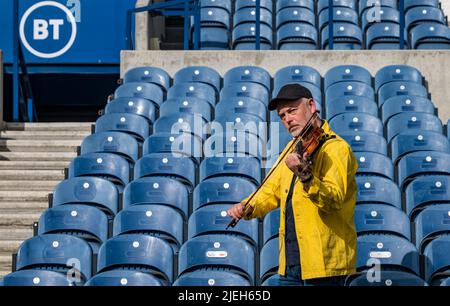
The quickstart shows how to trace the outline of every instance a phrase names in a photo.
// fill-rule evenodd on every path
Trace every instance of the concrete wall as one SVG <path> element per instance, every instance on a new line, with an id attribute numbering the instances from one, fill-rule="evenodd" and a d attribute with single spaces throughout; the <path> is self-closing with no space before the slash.
<path id="1" fill-rule="evenodd" d="M 159 45 L 161 37 L 164 33 L 165 24 L 164 21 L 165 20 L 163 16 L 150 17 L 148 12 L 144 12 L 136 14 L 135 27 L 137 29 L 135 36 L 135 50 L 159 50 Z M 164 0 L 138 0 L 136 3 L 136 7 L 141 7 L 150 5 L 153 3 L 161 2 Z"/>
<path id="2" fill-rule="evenodd" d="M 445 16 L 446 16 L 450 17 L 450 0 L 440 0 L 442 10 L 443 10 Z"/>
<path id="3" fill-rule="evenodd" d="M 0 130 L 3 130 L 4 126 L 3 117 L 4 98 L 3 81 L 3 53 L 1 49 L 0 52 Z"/>
<path id="4" fill-rule="evenodd" d="M 433 51 L 422 50 L 400 51 L 389 51 L 389 53 L 382 51 L 261 51 L 149 51 L 123 51 L 121 55 L 121 77 L 130 68 L 142 66 L 153 66 L 163 68 L 172 76 L 181 68 L 189 66 L 207 66 L 216 70 L 223 76 L 228 69 L 238 66 L 251 65 L 263 67 L 273 76 L 277 70 L 286 66 L 295 65 L 306 65 L 317 69 L 323 76 L 331 68 L 337 65 L 348 64 L 359 65 L 368 69 L 373 77 L 378 70 L 387 65 L 402 64 L 414 66 L 420 70 L 428 82 L 432 100 L 439 109 L 439 116 L 444 123 L 450 118 L 450 50 L 439 50 Z"/>

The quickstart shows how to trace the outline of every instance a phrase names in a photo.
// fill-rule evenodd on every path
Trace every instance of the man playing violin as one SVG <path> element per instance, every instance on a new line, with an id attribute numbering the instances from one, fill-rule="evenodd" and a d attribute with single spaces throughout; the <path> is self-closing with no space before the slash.
<path id="1" fill-rule="evenodd" d="M 356 232 L 353 218 L 357 189 L 355 178 L 358 165 L 349 145 L 331 130 L 327 122 L 318 117 L 314 100 L 310 91 L 299 84 L 288 84 L 281 88 L 278 94 L 268 105 L 270 111 L 276 110 L 284 126 L 294 138 L 286 147 L 273 167 L 269 175 L 258 190 L 240 203 L 233 205 L 227 213 L 236 221 L 242 218 L 246 220 L 263 216 L 280 206 L 279 257 L 278 285 L 344 285 L 347 276 L 356 272 Z M 316 128 L 322 132 L 321 141 L 313 153 L 302 147 L 304 143 L 298 142 L 295 150 L 288 151 L 294 140 L 306 137 L 305 126 Z"/>

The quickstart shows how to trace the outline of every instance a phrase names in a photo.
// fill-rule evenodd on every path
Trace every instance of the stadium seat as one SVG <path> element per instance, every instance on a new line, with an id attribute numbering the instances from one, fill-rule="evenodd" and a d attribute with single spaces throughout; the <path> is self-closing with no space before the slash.
<path id="1" fill-rule="evenodd" d="M 219 271 L 226 271 L 238 274 L 246 279 L 253 285 L 255 277 L 255 252 L 252 246 L 244 240 L 233 236 L 216 234 L 212 234 L 197 237 L 190 239 L 184 243 L 180 250 L 178 258 L 178 269 L 179 277 L 185 274 L 196 270 Z"/>
<path id="2" fill-rule="evenodd" d="M 187 273 L 186 273 L 181 276 L 174 282 L 173 286 L 237 286 L 251 286 L 251 283 L 243 277 L 237 274 L 228 271 L 212 270 L 199 270 Z"/>
<path id="3" fill-rule="evenodd" d="M 97 270 L 100 273 L 115 270 L 131 270 L 150 274 L 156 277 L 161 281 L 163 285 L 170 285 L 173 280 L 173 251 L 169 244 L 160 238 L 142 234 L 127 234 L 113 237 L 107 240 L 100 248 L 98 257 Z"/>
<path id="4" fill-rule="evenodd" d="M 333 10 L 333 22 L 338 23 L 338 22 L 344 24 L 346 23 L 356 25 L 358 26 L 359 22 L 359 18 L 358 13 L 354 9 L 346 7 L 334 7 Z M 329 9 L 325 10 L 322 10 L 319 15 L 319 25 L 318 29 L 321 30 L 326 26 L 329 24 Z"/>
<path id="5" fill-rule="evenodd" d="M 236 0 L 235 3 L 235 11 L 237 11 L 244 8 L 251 7 L 256 7 L 256 5 L 255 1 L 251 0 Z M 261 0 L 260 3 L 261 8 L 263 8 L 271 12 L 272 12 L 272 0 Z"/>
<path id="6" fill-rule="evenodd" d="M 418 96 L 428 98 L 428 93 L 426 88 L 422 85 L 418 83 L 414 82 L 393 81 L 388 83 L 381 86 L 378 91 L 378 107 L 382 107 L 383 103 L 388 99 L 395 96 L 403 96 L 407 95 Z"/>
<path id="7" fill-rule="evenodd" d="M 383 126 L 380 119 L 374 116 L 364 113 L 359 113 L 349 112 L 347 113 L 342 113 L 332 118 L 329 122 L 331 129 L 338 134 L 344 132 L 353 131 L 358 132 L 363 131 L 372 132 L 383 136 Z"/>
<path id="8" fill-rule="evenodd" d="M 414 49 L 450 49 L 450 29 L 448 26 L 439 24 L 433 24 L 431 25 L 427 23 L 416 26 L 411 32 L 411 47 Z"/>
<path id="9" fill-rule="evenodd" d="M 40 270 L 21 270 L 5 275 L 0 282 L 0 286 L 73 286 L 73 282 L 68 279 L 67 275 L 60 273 L 52 271 Z"/>
<path id="10" fill-rule="evenodd" d="M 314 12 L 307 8 L 297 7 L 288 7 L 284 8 L 277 12 L 276 17 L 276 28 L 277 30 L 282 26 L 289 23 L 304 23 L 310 25 L 314 27 L 316 26 L 316 22 Z"/>
<path id="11" fill-rule="evenodd" d="M 235 176 L 244 178 L 248 180 L 258 186 L 261 181 L 261 168 L 260 161 L 253 157 L 207 157 L 201 162 L 199 173 L 201 182 L 209 178 L 220 176 Z"/>
<path id="12" fill-rule="evenodd" d="M 372 24 L 368 29 L 366 33 L 366 49 L 373 50 L 391 50 L 400 49 L 400 25 L 395 23 L 387 22 Z M 408 35 L 404 34 L 405 39 L 404 42 L 404 48 L 408 48 L 408 42 L 406 39 Z"/>
<path id="13" fill-rule="evenodd" d="M 378 23 L 385 23 L 389 24 L 393 26 L 395 25 L 399 25 L 400 21 L 400 15 L 398 10 L 394 8 L 388 7 L 379 7 L 379 14 L 374 14 L 373 10 L 367 10 L 361 15 L 361 28 L 365 34 L 369 28 Z M 407 37 L 405 35 L 405 40 Z"/>
<path id="14" fill-rule="evenodd" d="M 450 277 L 449 277 L 442 279 L 441 282 L 440 286 L 450 286 Z"/>
<path id="15" fill-rule="evenodd" d="M 38 225 L 38 235 L 51 234 L 66 234 L 75 236 L 84 239 L 91 247 L 94 254 L 98 253 L 99 246 L 108 239 L 108 219 L 105 213 L 95 207 L 77 204 L 70 205 L 62 205 L 53 207 L 48 209 L 41 214 Z"/>
<path id="16" fill-rule="evenodd" d="M 425 280 L 431 285 L 440 285 L 441 280 L 444 280 L 449 277 L 450 271 L 450 235 L 442 235 L 429 243 L 426 247 L 424 251 L 425 263 L 424 272 Z"/>
<path id="17" fill-rule="evenodd" d="M 232 83 L 223 87 L 220 94 L 220 100 L 226 100 L 230 98 L 251 98 L 259 100 L 265 105 L 267 105 L 269 100 L 269 94 L 267 89 L 262 85 L 257 83 L 251 82 L 241 82 L 239 83 Z"/>
<path id="18" fill-rule="evenodd" d="M 184 133 L 193 135 L 197 136 L 200 140 L 206 138 L 205 132 L 205 128 L 206 120 L 202 116 L 198 114 L 186 113 L 181 113 L 177 114 L 173 114 L 168 116 L 161 117 L 155 122 L 154 127 L 154 133 L 166 133 L 177 134 Z"/>
<path id="19" fill-rule="evenodd" d="M 365 83 L 357 81 L 345 81 L 341 82 L 338 82 L 331 85 L 326 89 L 325 93 L 325 97 L 326 101 L 331 101 L 342 96 L 359 96 L 366 97 L 369 99 L 374 101 L 375 96 L 374 91 L 370 84 Z"/>
<path id="20" fill-rule="evenodd" d="M 269 91 L 271 87 L 271 77 L 269 73 L 264 69 L 260 67 L 256 66 L 238 66 L 227 71 L 224 76 L 224 87 L 236 83 L 245 83 L 243 85 L 250 83 L 256 83 L 262 85 Z"/>
<path id="21" fill-rule="evenodd" d="M 52 204 L 54 208 L 59 205 L 76 204 L 90 205 L 96 207 L 105 212 L 105 213 L 111 221 L 118 211 L 118 202 L 119 200 L 118 191 L 114 184 L 107 180 L 96 177 L 77 177 L 61 181 L 54 189 Z"/>
<path id="22" fill-rule="evenodd" d="M 150 124 L 146 119 L 141 116 L 133 114 L 121 113 L 113 113 L 111 114 L 106 114 L 98 118 L 95 124 L 95 133 L 112 131 L 123 132 L 127 133 L 131 135 L 141 142 L 147 138 L 150 133 Z"/>
<path id="23" fill-rule="evenodd" d="M 386 139 L 388 143 L 397 135 L 402 132 L 423 130 L 424 131 L 433 131 L 442 134 L 443 129 L 441 121 L 438 117 L 433 114 L 430 114 L 418 112 L 405 112 L 403 113 L 399 113 L 393 116 L 387 121 L 386 128 Z"/>
<path id="24" fill-rule="evenodd" d="M 265 279 L 265 281 L 261 283 L 261 286 L 280 286 L 280 275 L 278 274 L 273 274 L 273 275 Z"/>
<path id="25" fill-rule="evenodd" d="M 230 30 L 224 28 L 212 26 L 206 26 L 204 23 L 200 28 L 200 50 L 230 50 Z"/>
<path id="26" fill-rule="evenodd" d="M 333 3 L 333 7 L 348 8 L 355 10 L 357 9 L 355 0 L 334 0 Z M 324 10 L 328 10 L 329 8 L 329 1 L 327 0 L 320 0 L 318 1 L 317 2 L 317 13 L 319 14 Z"/>
<path id="27" fill-rule="evenodd" d="M 367 204 L 376 203 L 389 205 L 399 208 L 397 209 L 402 209 L 402 204 L 401 195 L 398 185 L 390 179 L 384 177 L 372 175 L 363 175 L 365 176 L 357 175 L 356 180 L 358 189 L 356 203 L 361 204 L 369 203 Z"/>
<path id="28" fill-rule="evenodd" d="M 414 27 L 423 23 L 427 23 L 428 25 L 437 24 L 435 25 L 441 24 L 447 26 L 446 23 L 445 17 L 441 9 L 439 8 L 423 6 L 418 6 L 408 10 L 405 14 L 405 27 L 408 32 L 414 29 Z"/>
<path id="29" fill-rule="evenodd" d="M 419 253 L 416 247 L 406 239 L 398 236 L 381 234 L 369 234 L 357 236 L 357 246 L 358 250 L 357 257 L 357 271 L 363 271 L 367 270 L 375 264 L 384 269 L 403 271 L 420 275 L 419 262 Z"/>
<path id="30" fill-rule="evenodd" d="M 225 138 L 225 136 L 230 134 L 235 135 L 248 134 L 252 134 L 260 139 L 265 142 L 267 138 L 267 122 L 262 120 L 258 117 L 250 114 L 242 113 L 235 113 L 233 110 L 229 109 L 222 113 L 218 114 L 213 122 L 212 129 L 217 126 L 217 127 L 221 127 L 221 132 L 212 136 L 218 135 L 217 138 L 225 140 L 231 137 Z M 248 139 L 250 145 L 255 146 L 262 149 L 262 145 L 258 145 L 258 141 L 253 142 L 252 144 L 253 138 Z M 240 145 L 235 141 L 233 147 L 236 145 Z"/>
<path id="31" fill-rule="evenodd" d="M 129 134 L 121 132 L 113 132 L 110 131 L 106 132 L 101 132 L 90 135 L 84 138 L 81 144 L 81 155 L 91 153 L 112 153 L 117 154 L 127 159 L 130 163 L 134 164 L 139 157 L 139 146 L 137 140 Z"/>
<path id="32" fill-rule="evenodd" d="M 210 103 L 206 100 L 194 97 L 188 98 L 178 98 L 166 100 L 161 106 L 160 111 L 160 117 L 162 117 L 174 115 L 178 115 L 182 113 L 193 114 L 197 114 L 202 116 L 205 121 L 211 121 L 213 116 L 213 109 Z"/>
<path id="33" fill-rule="evenodd" d="M 378 106 L 374 101 L 369 98 L 360 96 L 342 96 L 338 98 L 331 101 L 327 100 L 326 105 L 326 109 L 327 113 L 326 116 L 327 120 L 331 119 L 335 116 L 339 114 L 348 112 L 355 113 L 365 113 L 377 117 L 378 115 Z"/>
<path id="34" fill-rule="evenodd" d="M 270 240 L 265 243 L 261 250 L 260 257 L 260 280 L 262 284 L 265 280 L 278 272 L 279 260 L 279 238 L 277 237 Z"/>
<path id="35" fill-rule="evenodd" d="M 207 7 L 218 7 L 222 8 L 226 10 L 230 13 L 232 12 L 232 1 L 230 0 L 205 0 L 201 1 L 200 5 L 202 8 Z"/>
<path id="36" fill-rule="evenodd" d="M 206 7 L 208 8 L 202 7 L 200 10 L 200 25 L 203 29 L 208 27 L 209 28 L 213 27 L 216 28 L 221 28 L 229 30 L 230 28 L 230 12 L 226 9 L 217 6 L 215 7 Z M 191 18 L 191 27 L 193 26 L 194 22 L 193 18 Z M 174 84 L 176 82 L 174 76 Z"/>
<path id="37" fill-rule="evenodd" d="M 276 8 L 276 12 L 278 12 L 283 9 L 288 8 L 306 8 L 314 12 L 315 6 L 315 4 L 313 0 L 279 0 L 275 2 Z"/>
<path id="38" fill-rule="evenodd" d="M 377 93 L 381 86 L 390 82 L 395 82 L 399 81 L 408 82 L 414 82 L 420 84 L 423 82 L 423 77 L 419 70 L 413 67 L 406 65 L 390 65 L 384 67 L 377 71 L 375 78 L 375 90 Z"/>
<path id="39" fill-rule="evenodd" d="M 328 70 L 324 76 L 324 85 L 325 91 L 330 86 L 336 83 L 343 82 L 361 82 L 371 86 L 372 81 L 370 72 L 366 69 L 360 66 L 354 65 L 339 65 L 332 68 Z"/>
<path id="40" fill-rule="evenodd" d="M 276 34 L 277 38 L 276 42 L 277 44 L 277 49 L 282 50 L 314 50 L 318 49 L 318 35 L 317 31 L 315 27 L 311 25 L 306 23 L 293 22 L 282 25 L 279 29 Z"/>
<path id="41" fill-rule="evenodd" d="M 72 160 L 69 166 L 69 178 L 92 176 L 105 178 L 114 183 L 121 193 L 123 187 L 130 181 L 130 166 L 126 159 L 118 155 L 110 153 L 88 153 L 77 157 Z"/>
<path id="42" fill-rule="evenodd" d="M 361 16 L 365 13 L 365 10 L 373 9 L 377 7 L 385 7 L 397 9 L 397 1 L 395 0 L 360 0 L 358 4 L 360 17 Z"/>
<path id="43" fill-rule="evenodd" d="M 170 86 L 170 77 L 168 73 L 164 70 L 159 68 L 153 67 L 137 67 L 139 68 L 134 68 L 127 71 L 124 76 L 124 83 L 137 83 L 135 82 L 151 83 L 155 84 L 161 87 L 161 89 L 166 93 Z"/>
<path id="44" fill-rule="evenodd" d="M 154 122 L 156 120 L 157 112 L 157 107 L 153 103 L 146 99 L 140 98 L 130 97 L 132 98 L 124 97 L 120 97 L 108 102 L 105 108 L 105 114 L 120 113 L 128 113 L 142 116 L 150 122 Z"/>
<path id="45" fill-rule="evenodd" d="M 47 234 L 30 238 L 24 241 L 18 249 L 16 266 L 17 270 L 43 270 L 59 272 L 66 277 L 69 276 L 69 281 L 75 285 L 82 285 L 92 276 L 92 252 L 91 248 L 87 242 L 80 238 L 69 235 L 59 234 Z"/>
<path id="46" fill-rule="evenodd" d="M 236 11 L 233 17 L 233 26 L 236 27 L 240 25 L 241 24 L 255 24 L 256 20 L 256 8 L 254 7 L 245 7 L 247 8 L 243 8 Z M 260 10 L 260 23 L 272 27 L 272 12 L 266 9 L 262 8 Z"/>
<path id="47" fill-rule="evenodd" d="M 149 204 L 166 205 L 175 209 L 181 214 L 187 223 L 189 201 L 189 197 L 187 187 L 180 182 L 172 178 L 164 177 L 146 177 L 144 178 L 136 179 L 126 186 L 123 193 L 123 209 L 128 209 L 136 205 L 145 205 Z"/>
<path id="48" fill-rule="evenodd" d="M 370 152 L 355 152 L 354 154 L 358 162 L 359 167 L 356 174 L 359 175 L 375 175 L 382 176 L 388 178 L 392 180 L 394 179 L 394 168 L 391 160 L 386 156 L 381 154 Z"/>
<path id="49" fill-rule="evenodd" d="M 161 282 L 158 278 L 154 276 L 149 274 L 136 271 L 118 270 L 109 271 L 97 274 L 88 281 L 84 286 L 162 286 Z"/>
<path id="50" fill-rule="evenodd" d="M 449 141 L 445 136 L 440 133 L 432 131 L 420 130 L 412 130 L 404 132 L 398 134 L 391 140 L 390 147 L 391 156 L 395 166 L 400 158 L 409 153 L 419 151 L 437 151 L 446 153 L 450 153 L 450 145 Z"/>
<path id="51" fill-rule="evenodd" d="M 406 212 L 410 217 L 411 221 L 414 221 L 418 213 L 429 205 L 438 204 L 450 204 L 450 176 L 446 175 L 429 175 L 425 176 L 421 176 L 417 178 L 408 185 L 405 191 L 405 204 Z"/>
<path id="52" fill-rule="evenodd" d="M 356 131 L 346 131 L 348 132 L 343 132 L 338 135 L 343 138 L 351 147 L 353 152 L 373 152 L 385 155 L 387 156 L 387 147 L 386 140 L 380 135 L 372 132 L 364 131 L 354 132 Z"/>
<path id="53" fill-rule="evenodd" d="M 399 160 L 397 168 L 398 176 L 398 181 L 401 191 L 404 191 L 408 184 L 418 176 L 422 175 L 449 174 L 450 172 L 450 154 L 436 151 L 420 151 L 407 154 Z"/>
<path id="54" fill-rule="evenodd" d="M 121 97 L 128 98 L 141 98 L 146 99 L 152 102 L 158 109 L 162 102 L 164 98 L 164 94 L 163 89 L 159 86 L 152 83 L 140 82 L 126 82 L 117 88 L 114 93 L 114 99 L 121 98 Z"/>
<path id="55" fill-rule="evenodd" d="M 188 239 L 204 235 L 217 234 L 230 235 L 244 239 L 257 249 L 258 245 L 258 220 L 254 219 L 240 222 L 233 228 L 226 228 L 228 224 L 233 220 L 227 213 L 227 210 L 232 207 L 233 204 L 218 204 L 205 206 L 197 209 L 193 212 L 189 218 L 188 229 Z"/>
<path id="56" fill-rule="evenodd" d="M 338 50 L 361 50 L 362 48 L 363 40 L 361 28 L 358 26 L 350 23 L 336 22 L 333 27 L 333 49 Z M 327 25 L 322 29 L 321 34 L 322 49 L 329 49 L 329 30 Z"/>
<path id="57" fill-rule="evenodd" d="M 400 271 L 396 271 L 383 270 L 375 272 L 369 271 L 360 275 L 352 280 L 347 286 L 406 286 L 410 287 L 412 286 L 416 287 L 421 286 L 429 286 L 423 279 L 418 276 L 411 273 Z M 380 277 L 377 279 L 375 278 Z"/>
<path id="58" fill-rule="evenodd" d="M 264 245 L 270 240 L 274 238 L 278 237 L 279 233 L 280 215 L 280 209 L 275 209 L 266 214 L 263 220 L 263 245 Z"/>
<path id="59" fill-rule="evenodd" d="M 439 7 L 439 0 L 405 0 L 404 7 L 406 12 L 409 10 L 418 6 L 438 7 Z"/>
<path id="60" fill-rule="evenodd" d="M 232 35 L 232 48 L 236 50 L 255 50 L 256 44 L 256 25 L 249 23 L 245 23 L 233 28 Z M 272 37 L 272 28 L 262 23 L 260 25 L 260 46 L 261 50 L 268 50 L 272 49 L 273 42 Z"/>
<path id="61" fill-rule="evenodd" d="M 157 237 L 162 239 L 169 243 L 176 254 L 183 242 L 183 217 L 177 210 L 166 205 L 149 204 L 147 205 L 134 205 L 127 208 L 118 213 L 114 220 L 113 235 L 115 236 L 127 234 L 145 234 Z"/>
<path id="62" fill-rule="evenodd" d="M 204 142 L 203 150 L 205 157 L 221 156 L 230 157 L 238 157 L 251 156 L 262 160 L 264 154 L 263 149 L 264 141 L 267 136 L 262 133 L 264 140 L 257 136 L 259 129 L 256 125 L 251 123 L 247 126 L 248 130 L 244 130 L 245 126 L 241 124 L 235 124 L 235 129 L 225 131 L 223 129 L 227 127 L 225 118 L 220 122 L 213 122 L 212 128 L 223 132 L 215 133 Z M 237 130 L 236 128 L 241 128 L 241 130 Z M 240 114 L 238 118 L 240 118 L 242 114 Z M 229 126 L 232 123 L 228 123 Z"/>
<path id="63" fill-rule="evenodd" d="M 215 88 L 210 85 L 205 83 L 195 82 L 185 82 L 183 83 L 176 83 L 168 90 L 167 99 L 186 99 L 194 97 L 208 101 L 213 108 L 216 103 L 216 95 Z"/>
<path id="64" fill-rule="evenodd" d="M 193 210 L 195 210 L 206 205 L 215 204 L 233 204 L 238 203 L 251 194 L 256 189 L 256 185 L 248 180 L 240 177 L 219 176 L 206 179 L 196 186 L 193 193 Z"/>
<path id="65" fill-rule="evenodd" d="M 433 103 L 428 99 L 423 97 L 415 96 L 395 96 L 386 100 L 381 109 L 381 115 L 383 124 L 386 124 L 389 119 L 393 116 L 399 113 L 406 112 L 419 112 L 423 113 L 434 114 L 435 112 Z"/>
<path id="66" fill-rule="evenodd" d="M 310 83 L 316 87 L 320 90 L 321 86 L 321 76 L 319 72 L 315 69 L 311 67 L 307 66 L 302 66 L 296 65 L 294 66 L 288 66 L 280 69 L 275 73 L 274 78 L 274 88 L 281 88 L 283 84 L 303 82 Z"/>
<path id="67" fill-rule="evenodd" d="M 245 113 L 243 114 L 248 114 L 256 116 L 262 120 L 263 122 L 267 122 L 267 107 L 259 100 L 251 98 L 228 98 L 228 99 L 220 101 L 216 106 L 215 110 L 216 114 L 223 114 L 227 112 L 232 112 L 236 114 Z"/>
<path id="68" fill-rule="evenodd" d="M 425 208 L 418 213 L 415 219 L 415 239 L 416 247 L 422 252 L 428 243 L 441 235 L 450 233 L 450 203 L 448 204 L 438 204 L 430 205 Z"/>
<path id="69" fill-rule="evenodd" d="M 135 166 L 135 178 L 158 176 L 162 176 L 174 178 L 181 182 L 191 191 L 196 185 L 197 181 L 196 177 L 197 167 L 195 162 L 190 157 L 175 157 L 170 153 L 152 153 L 146 155 L 139 159 Z"/>
<path id="70" fill-rule="evenodd" d="M 400 209 L 393 206 L 381 204 L 366 204 L 362 205 L 356 205 L 354 217 L 356 230 L 358 235 L 373 234 L 378 234 L 395 235 L 411 240 L 410 220 L 407 215 Z"/>

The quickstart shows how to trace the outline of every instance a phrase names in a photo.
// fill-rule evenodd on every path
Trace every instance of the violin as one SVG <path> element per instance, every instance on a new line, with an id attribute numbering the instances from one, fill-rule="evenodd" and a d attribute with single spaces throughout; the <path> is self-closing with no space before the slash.
<path id="1" fill-rule="evenodd" d="M 252 213 L 253 209 L 249 203 L 265 183 L 287 154 L 291 153 L 294 151 L 301 156 L 301 164 L 299 167 L 299 178 L 302 183 L 308 182 L 312 179 L 311 168 L 314 155 L 325 141 L 334 137 L 326 134 L 322 128 L 318 127 L 314 124 L 319 117 L 318 115 L 318 111 L 315 111 L 303 129 L 294 139 L 294 140 L 289 147 L 279 159 L 279 161 L 272 169 L 261 184 L 244 205 L 243 216 L 247 216 Z M 235 227 L 240 219 L 233 219 L 226 228 Z"/>

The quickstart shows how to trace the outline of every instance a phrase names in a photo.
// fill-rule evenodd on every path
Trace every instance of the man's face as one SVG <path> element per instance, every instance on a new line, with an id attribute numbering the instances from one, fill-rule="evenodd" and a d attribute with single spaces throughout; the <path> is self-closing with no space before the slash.
<path id="1" fill-rule="evenodd" d="M 302 98 L 294 101 L 287 101 L 279 103 L 277 107 L 277 112 L 284 126 L 293 137 L 297 136 L 301 132 L 303 128 L 316 110 L 315 103 L 313 99 Z"/>

